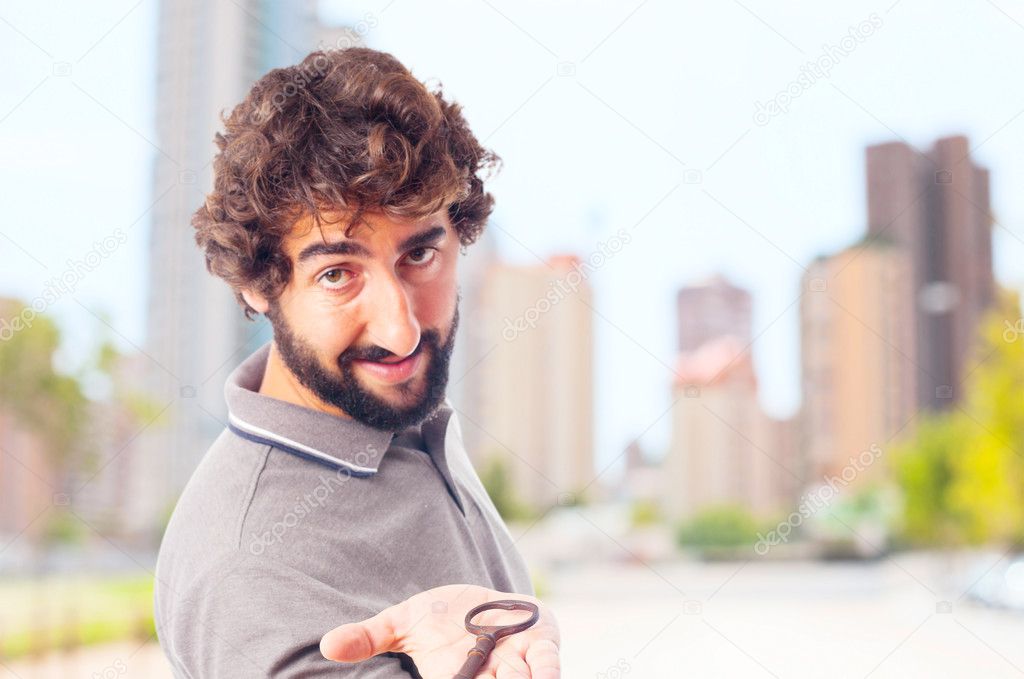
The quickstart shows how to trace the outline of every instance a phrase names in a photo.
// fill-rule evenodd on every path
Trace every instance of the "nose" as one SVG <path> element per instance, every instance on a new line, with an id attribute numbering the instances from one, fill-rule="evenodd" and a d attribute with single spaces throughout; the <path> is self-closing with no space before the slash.
<path id="1" fill-rule="evenodd" d="M 406 357 L 414 351 L 420 342 L 421 329 L 413 311 L 413 307 L 405 283 L 393 273 L 385 272 L 375 277 L 373 284 L 373 292 L 369 297 L 367 330 L 370 335 L 370 342 L 390 351 L 398 357 Z"/>

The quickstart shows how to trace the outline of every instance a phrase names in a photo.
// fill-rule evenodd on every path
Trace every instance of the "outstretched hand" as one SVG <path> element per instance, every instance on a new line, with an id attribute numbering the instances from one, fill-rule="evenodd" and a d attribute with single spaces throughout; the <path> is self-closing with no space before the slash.
<path id="1" fill-rule="evenodd" d="M 451 679 L 462 666 L 476 638 L 464 628 L 465 615 L 473 606 L 499 599 L 521 599 L 535 603 L 540 608 L 540 617 L 533 627 L 500 639 L 477 675 L 487 679 L 560 679 L 560 635 L 556 620 L 548 608 L 535 597 L 498 591 L 474 585 L 459 584 L 442 586 L 421 592 L 362 621 L 344 624 L 323 635 L 320 644 L 321 653 L 328 659 L 341 662 L 358 662 L 385 652 L 405 653 L 411 657 L 423 679 Z M 474 617 L 473 622 L 482 625 L 502 625 L 520 623 L 527 615 L 522 611 L 487 610 Z"/>

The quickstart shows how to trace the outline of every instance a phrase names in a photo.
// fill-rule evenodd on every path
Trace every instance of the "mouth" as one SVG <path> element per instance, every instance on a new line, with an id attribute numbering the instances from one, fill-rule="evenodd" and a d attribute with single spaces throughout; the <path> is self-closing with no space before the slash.
<path id="1" fill-rule="evenodd" d="M 420 350 L 404 359 L 391 362 L 383 362 L 360 360 L 354 360 L 353 363 L 379 381 L 391 384 L 400 383 L 412 377 L 419 368 L 424 352 Z"/>

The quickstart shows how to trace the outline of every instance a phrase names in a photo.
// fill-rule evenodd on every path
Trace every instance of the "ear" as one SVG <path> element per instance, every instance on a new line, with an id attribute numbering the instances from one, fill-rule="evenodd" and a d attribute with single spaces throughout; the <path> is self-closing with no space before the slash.
<path id="1" fill-rule="evenodd" d="M 242 296 L 246 303 L 260 314 L 265 314 L 269 306 L 269 301 L 263 296 L 249 288 L 243 288 L 241 291 Z"/>

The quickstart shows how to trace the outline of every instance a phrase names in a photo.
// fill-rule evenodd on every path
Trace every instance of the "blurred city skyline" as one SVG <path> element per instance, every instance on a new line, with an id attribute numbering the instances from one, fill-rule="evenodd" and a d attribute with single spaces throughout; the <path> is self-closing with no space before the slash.
<path id="1" fill-rule="evenodd" d="M 567 673 L 663 675 L 684 646 L 696 671 L 804 676 L 832 670 L 902 677 L 931 670 L 1001 676 L 1024 666 L 1017 638 L 1024 627 L 1024 310 L 1024 195 L 1024 93 L 1013 87 L 1024 47 L 1024 9 L 1001 0 L 764 5 L 738 0 L 713 5 L 636 0 L 597 7 L 581 2 L 229 0 L 128 0 L 62 8 L 24 2 L 0 4 L 0 47 L 9 64 L 0 94 L 0 147 L 6 151 L 7 218 L 0 228 L 0 638 L 0 669 L 26 676 L 110 673 L 165 677 L 169 667 L 156 642 L 153 563 L 172 508 L 215 437 L 228 435 L 225 377 L 271 335 L 266 318 L 247 323 L 225 282 L 207 274 L 189 222 L 210 184 L 216 111 L 229 111 L 267 69 L 299 62 L 313 48 L 359 44 L 392 53 L 430 86 L 461 105 L 479 140 L 505 161 L 488 187 L 498 201 L 486 232 L 459 263 L 462 314 L 446 395 L 458 416 L 446 436 L 459 440 L 528 568 L 535 589 L 563 623 Z M 281 505 L 282 527 L 325 518 Z M 434 523 L 429 507 L 413 520 Z"/>
<path id="2" fill-rule="evenodd" d="M 689 21 L 689 8 L 644 2 L 584 11 L 581 3 L 556 6 L 452 2 L 444 15 L 415 4 L 390 13 L 387 3 L 325 3 L 321 13 L 328 21 L 362 26 L 366 45 L 394 53 L 422 79 L 442 81 L 446 93 L 462 103 L 478 137 L 506 161 L 491 187 L 498 204 L 490 225 L 502 259 L 528 265 L 555 254 L 587 255 L 617 230 L 638 225 L 634 242 L 590 277 L 595 307 L 595 460 L 600 470 L 642 431 L 645 451 L 662 452 L 670 435 L 668 419 L 651 422 L 668 405 L 676 339 L 676 290 L 718 272 L 753 294 L 753 353 L 764 409 L 774 416 L 792 416 L 800 404 L 798 303 L 801 276 L 816 256 L 838 251 L 866 232 L 864 156 L 867 145 L 903 140 L 922 150 L 937 138 L 963 133 L 971 143 L 973 160 L 992 172 L 994 267 L 1000 284 L 1022 287 L 1024 201 L 1011 189 L 1023 180 L 1021 122 L 1024 94 L 996 86 L 1012 79 L 1024 18 L 995 3 L 927 5 L 906 0 L 883 6 L 839 4 L 803 9 L 730 3 L 702 9 L 701 22 Z M 7 183 L 23 187 L 10 203 L 0 294 L 32 299 L 73 260 L 119 227 L 129 234 L 125 243 L 50 309 L 76 341 L 67 351 L 72 365 L 102 326 L 90 312 L 106 312 L 120 347 L 144 346 L 148 268 L 146 230 L 159 197 L 152 192 L 151 164 L 162 151 L 154 144 L 156 5 L 143 1 L 72 9 L 57 22 L 24 4 L 4 11 L 9 82 L 0 99 L 0 143 L 20 164 L 5 168 Z M 799 85 L 809 63 L 829 54 L 835 59 L 830 76 Z M 796 82 L 787 112 L 765 113 L 767 103 Z M 872 27 L 842 56 L 842 41 L 866 21 Z M 281 48 L 297 62 L 305 53 L 286 44 Z M 245 11 L 227 2 L 222 11 Z"/>

